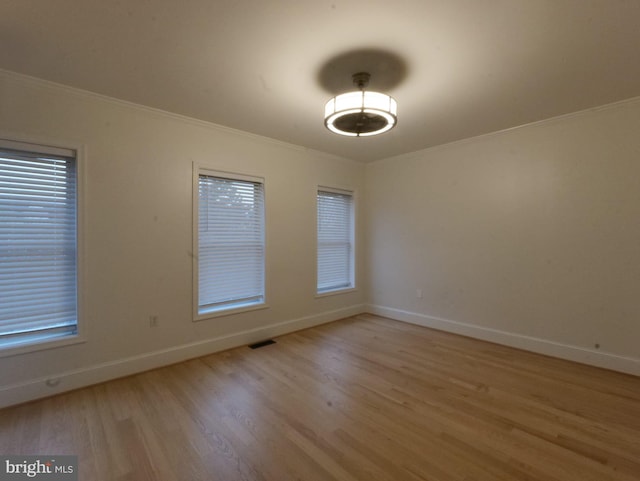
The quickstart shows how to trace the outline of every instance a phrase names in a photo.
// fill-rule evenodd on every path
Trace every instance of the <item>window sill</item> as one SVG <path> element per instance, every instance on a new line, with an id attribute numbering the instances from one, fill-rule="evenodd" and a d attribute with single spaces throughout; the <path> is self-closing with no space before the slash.
<path id="1" fill-rule="evenodd" d="M 353 287 L 349 287 L 347 288 L 343 288 L 327 291 L 316 293 L 315 298 L 321 298 L 336 295 L 349 293 L 357 291 L 357 288 Z"/>
<path id="2" fill-rule="evenodd" d="M 227 316 L 256 310 L 260 310 L 269 308 L 269 304 L 264 303 L 235 307 L 228 307 L 224 308 L 214 309 L 208 312 L 201 313 L 194 316 L 193 322 L 197 322 L 202 321 L 208 319 Z"/>
<path id="3" fill-rule="evenodd" d="M 0 347 L 0 358 L 40 351 L 62 347 L 86 342 L 86 339 L 80 335 L 68 335 L 70 336 L 61 337 L 53 339 L 28 342 L 13 346 L 9 345 L 5 347 Z"/>

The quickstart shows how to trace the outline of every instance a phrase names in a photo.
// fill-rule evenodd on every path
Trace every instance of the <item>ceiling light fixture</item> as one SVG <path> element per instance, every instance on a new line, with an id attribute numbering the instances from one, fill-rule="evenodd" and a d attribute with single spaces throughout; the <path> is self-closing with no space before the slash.
<path id="1" fill-rule="evenodd" d="M 365 72 L 353 74 L 353 83 L 360 90 L 341 94 L 329 100 L 325 106 L 325 113 L 324 124 L 331 131 L 341 135 L 358 137 L 378 135 L 391 129 L 397 124 L 397 103 L 393 98 L 386 94 L 364 90 L 370 80 L 370 74 Z"/>

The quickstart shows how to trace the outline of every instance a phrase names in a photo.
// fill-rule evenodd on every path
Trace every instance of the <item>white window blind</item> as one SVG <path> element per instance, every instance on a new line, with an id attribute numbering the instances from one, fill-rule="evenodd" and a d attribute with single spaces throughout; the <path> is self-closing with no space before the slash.
<path id="1" fill-rule="evenodd" d="M 321 293 L 354 287 L 353 276 L 354 257 L 353 240 L 353 196 L 349 193 L 341 193 L 323 190 L 319 190 L 317 194 L 317 292 Z"/>
<path id="2" fill-rule="evenodd" d="M 5 141 L 0 141 L 0 347 L 10 347 L 72 335 L 77 332 L 76 161 L 74 151 Z"/>
<path id="3" fill-rule="evenodd" d="M 264 190 L 262 182 L 250 180 L 227 178 L 199 173 L 198 206 L 198 313 L 203 314 L 228 309 L 238 308 L 264 303 Z"/>

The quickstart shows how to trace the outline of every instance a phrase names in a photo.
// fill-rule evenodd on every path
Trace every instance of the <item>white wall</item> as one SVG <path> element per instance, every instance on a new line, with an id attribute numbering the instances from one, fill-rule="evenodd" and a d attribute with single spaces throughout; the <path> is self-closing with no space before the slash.
<path id="1" fill-rule="evenodd" d="M 640 99 L 627 102 L 368 164 L 366 169 L 368 310 L 395 318 L 629 372 L 640 373 Z"/>
<path id="2" fill-rule="evenodd" d="M 84 146 L 85 195 L 80 204 L 84 214 L 84 281 L 81 294 L 84 301 L 83 326 L 88 334 L 86 343 L 0 358 L 0 406 L 18 402 L 245 343 L 361 312 L 364 300 L 363 289 L 346 294 L 315 299 L 315 197 L 317 184 L 362 190 L 364 168 L 362 164 L 232 130 L 0 71 L 0 136 Z M 192 323 L 192 162 L 205 164 L 217 169 L 265 177 L 267 230 L 267 309 Z M 159 326 L 150 329 L 149 316 L 158 316 Z"/>

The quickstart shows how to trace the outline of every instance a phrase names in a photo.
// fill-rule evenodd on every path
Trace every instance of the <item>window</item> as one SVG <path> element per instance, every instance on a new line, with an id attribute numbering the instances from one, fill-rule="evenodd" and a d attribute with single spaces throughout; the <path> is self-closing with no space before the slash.
<path id="1" fill-rule="evenodd" d="M 233 309 L 247 309 L 265 305 L 264 284 L 265 247 L 264 234 L 264 185 L 261 179 L 209 171 L 200 168 L 198 173 L 197 186 L 197 265 L 193 268 L 197 275 L 197 318 L 203 318 Z"/>
<path id="2" fill-rule="evenodd" d="M 0 140 L 0 348 L 17 347 L 29 344 L 63 338 L 77 334 L 78 319 L 77 296 L 77 171 L 75 151 L 51 147 Z"/>
<path id="3" fill-rule="evenodd" d="M 317 193 L 317 290 L 318 294 L 354 288 L 354 247 L 353 238 L 354 224 L 353 193 L 332 189 L 320 188 Z"/>

